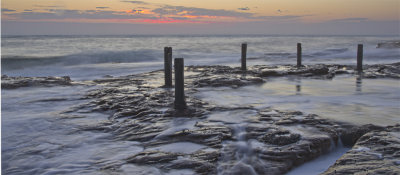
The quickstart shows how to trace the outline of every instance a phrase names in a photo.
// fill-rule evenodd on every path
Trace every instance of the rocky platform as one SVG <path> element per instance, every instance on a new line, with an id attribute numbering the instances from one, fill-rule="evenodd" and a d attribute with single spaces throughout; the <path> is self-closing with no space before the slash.
<path id="1" fill-rule="evenodd" d="M 46 77 L 10 77 L 6 75 L 2 75 L 1 78 L 1 88 L 4 89 L 14 89 L 22 87 L 47 87 L 63 85 L 68 85 L 66 86 L 72 85 L 72 82 L 69 76 L 57 77 L 50 76 Z"/>
<path id="2" fill-rule="evenodd" d="M 314 78 L 330 79 L 339 74 L 350 74 L 367 78 L 378 78 L 383 77 L 400 78 L 400 63 L 393 64 L 365 66 L 364 74 L 358 74 L 354 71 L 355 67 L 342 65 L 318 65 L 298 67 L 288 65 L 280 66 L 251 66 L 245 73 L 239 69 L 225 66 L 190 66 L 185 68 L 185 88 L 188 107 L 185 111 L 177 111 L 173 110 L 174 93 L 173 88 L 163 88 L 163 71 L 155 71 L 142 74 L 93 80 L 90 84 L 97 84 L 99 88 L 88 92 L 85 98 L 91 101 L 83 105 L 75 106 L 59 115 L 66 118 L 84 113 L 93 113 L 98 112 L 109 114 L 107 121 L 81 127 L 80 130 L 88 130 L 111 133 L 116 140 L 136 141 L 144 147 L 143 151 L 126 159 L 124 164 L 132 164 L 136 166 L 148 166 L 155 167 L 165 173 L 177 170 L 186 170 L 199 174 L 283 174 L 300 165 L 330 151 L 336 147 L 340 141 L 349 146 L 356 145 L 325 172 L 325 174 L 362 172 L 381 173 L 398 173 L 400 147 L 399 140 L 399 125 L 384 128 L 372 125 L 358 126 L 332 121 L 313 114 L 305 114 L 299 111 L 280 111 L 268 108 L 259 109 L 251 106 L 228 108 L 205 102 L 195 97 L 195 93 L 202 87 L 226 87 L 237 88 L 243 86 L 264 83 L 269 77 L 284 76 L 298 76 Z M 104 172 L 115 174 L 120 173 L 121 162 L 103 167 Z M 12 82 L 13 78 L 5 77 L 12 80 L 6 80 Z M 14 88 L 19 86 L 6 85 Z"/>
<path id="3" fill-rule="evenodd" d="M 366 132 L 371 129 L 365 128 L 360 128 L 357 130 L 352 130 L 356 133 L 362 131 L 358 135 L 363 135 L 356 142 L 352 149 L 335 162 L 323 175 L 338 174 L 368 174 L 375 175 L 379 174 L 384 175 L 390 174 L 394 175 L 400 173 L 400 125 L 398 125 L 380 129 L 376 128 L 374 131 Z M 362 134 L 364 132 L 368 133 Z"/>

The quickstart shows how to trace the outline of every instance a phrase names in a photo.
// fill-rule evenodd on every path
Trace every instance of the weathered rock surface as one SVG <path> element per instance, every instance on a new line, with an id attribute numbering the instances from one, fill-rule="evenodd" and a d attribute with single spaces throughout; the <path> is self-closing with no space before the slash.
<path id="1" fill-rule="evenodd" d="M 283 65 L 269 66 L 263 65 L 249 66 L 247 71 L 243 71 L 238 68 L 234 68 L 226 66 L 189 66 L 186 70 L 200 73 L 203 78 L 194 82 L 197 87 L 212 86 L 225 86 L 231 86 L 235 87 L 252 84 L 263 83 L 262 79 L 257 79 L 257 77 L 266 78 L 270 77 L 289 76 L 313 77 L 317 78 L 330 79 L 339 74 L 355 74 L 360 75 L 364 78 L 400 78 L 400 63 L 394 63 L 392 64 L 386 64 L 364 65 L 362 74 L 359 74 L 356 70 L 356 66 L 352 65 L 339 65 L 335 64 L 329 65 L 322 64 L 310 65 L 306 65 L 299 67 L 292 65 Z"/>
<path id="2" fill-rule="evenodd" d="M 323 173 L 324 175 L 337 174 L 369 174 L 373 175 L 380 174 L 400 174 L 400 125 L 397 125 L 393 127 L 388 127 L 381 131 L 371 131 L 360 137 L 354 147 L 339 159 L 325 172 Z"/>
<path id="3" fill-rule="evenodd" d="M 192 72 L 195 74 L 186 77 L 188 78 L 192 78 L 190 84 L 194 87 L 216 87 L 227 86 L 235 88 L 247 85 L 263 83 L 265 80 L 261 78 L 292 75 L 306 77 L 315 77 L 329 79 L 339 74 L 356 74 L 356 66 L 340 65 L 330 65 L 318 64 L 316 65 L 306 65 L 299 68 L 292 65 L 270 66 L 261 65 L 255 66 L 249 66 L 248 71 L 243 71 L 238 68 L 234 68 L 227 66 L 187 66 L 186 71 Z M 2 89 L 13 89 L 23 87 L 45 87 L 63 85 L 72 85 L 74 84 L 68 76 L 58 77 L 10 77 L 6 75 L 2 75 Z M 400 63 L 389 64 L 364 65 L 364 68 L 362 78 L 400 78 Z M 143 79 L 134 78 L 134 76 L 117 77 L 105 76 L 105 78 L 92 81 L 96 84 L 119 85 L 127 85 L 123 81 L 127 80 L 134 81 L 134 84 L 143 83 Z M 148 76 L 161 73 L 159 71 L 155 71 L 148 74 Z"/>
<path id="4" fill-rule="evenodd" d="M 109 121 L 85 126 L 79 129 L 86 130 L 93 130 L 111 133 L 118 140 L 137 141 L 144 147 L 143 151 L 126 159 L 126 163 L 156 167 L 163 172 L 169 172 L 175 169 L 190 169 L 199 174 L 243 174 L 248 173 L 255 174 L 284 174 L 294 167 L 311 160 L 327 152 L 338 143 L 340 138 L 348 145 L 358 145 L 363 146 L 365 138 L 368 134 L 375 135 L 385 132 L 395 133 L 394 129 L 386 131 L 379 127 L 371 125 L 363 126 L 353 126 L 328 120 L 312 114 L 305 114 L 299 111 L 280 111 L 268 108 L 260 109 L 246 106 L 237 108 L 229 108 L 207 103 L 193 96 L 202 87 L 215 87 L 224 86 L 235 88 L 264 82 L 269 77 L 288 75 L 327 79 L 339 74 L 354 74 L 355 67 L 339 65 L 314 65 L 299 68 L 292 66 L 251 66 L 245 73 L 239 69 L 225 66 L 186 66 L 185 75 L 186 100 L 189 108 L 183 111 L 177 111 L 173 109 L 174 93 L 173 88 L 163 88 L 163 71 L 155 71 L 143 74 L 118 77 L 109 77 L 92 81 L 100 87 L 90 91 L 86 97 L 90 102 L 63 112 L 65 116 L 78 114 L 82 112 L 99 112 L 109 114 Z M 368 75 L 377 73 L 376 69 L 382 69 L 382 77 L 398 78 L 400 63 L 387 65 L 366 66 L 364 73 Z M 184 146 L 189 143 L 198 147 L 194 150 L 188 152 L 178 150 L 172 151 L 162 150 L 172 144 Z M 243 120 L 238 123 L 221 120 L 209 117 L 221 113 L 227 118 L 235 116 Z M 374 166 L 386 166 L 386 162 L 375 158 Z M 390 137 L 395 147 L 390 147 L 397 156 L 398 142 Z M 377 140 L 376 144 L 385 144 L 385 140 Z M 248 114 L 239 111 L 253 111 Z M 117 170 L 119 165 L 112 165 Z"/>
<path id="5" fill-rule="evenodd" d="M 342 132 L 341 137 L 342 143 L 346 146 L 352 146 L 358 141 L 360 137 L 371 131 L 380 131 L 384 130 L 384 127 L 377 126 L 370 124 L 367 125 L 359 126 L 346 129 Z"/>
<path id="6" fill-rule="evenodd" d="M 72 81 L 71 81 L 70 77 L 66 76 L 60 77 L 51 77 L 53 76 L 45 77 L 10 77 L 6 75 L 2 75 L 1 80 L 1 88 L 6 89 L 14 89 L 22 87 L 46 87 L 63 85 L 64 86 L 72 85 Z"/>
<path id="7" fill-rule="evenodd" d="M 364 66 L 363 77 L 364 78 L 400 78 L 400 63 L 395 63 L 391 64 L 373 65 L 368 65 Z"/>
<path id="8" fill-rule="evenodd" d="M 287 130 L 276 130 L 278 131 L 269 132 L 266 134 L 261 138 L 264 142 L 275 145 L 286 145 L 290 144 L 295 143 L 300 140 L 300 134 L 292 133 L 291 133 Z"/>

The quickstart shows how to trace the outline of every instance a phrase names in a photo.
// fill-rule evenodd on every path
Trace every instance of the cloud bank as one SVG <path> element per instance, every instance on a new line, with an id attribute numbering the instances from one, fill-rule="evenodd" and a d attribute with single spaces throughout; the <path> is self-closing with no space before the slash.
<path id="1" fill-rule="evenodd" d="M 142 1 L 134 1 L 127 0 L 119 2 L 127 3 L 126 10 L 118 10 L 105 6 L 95 6 L 93 10 L 79 10 L 67 9 L 62 6 L 46 6 L 36 5 L 34 8 L 21 11 L 5 8 L 2 9 L 2 34 L 8 35 L 19 34 L 281 34 L 285 35 L 292 34 L 318 35 L 322 34 L 333 34 L 382 35 L 399 35 L 399 21 L 376 21 L 366 18 L 361 17 L 355 18 L 344 18 L 312 23 L 308 23 L 303 21 L 305 17 L 314 15 L 303 15 L 289 14 L 287 10 L 277 9 L 272 12 L 278 15 L 262 16 L 252 12 L 249 7 L 241 7 L 233 10 L 221 9 L 211 9 L 195 7 L 179 6 L 160 4 L 154 4 Z"/>

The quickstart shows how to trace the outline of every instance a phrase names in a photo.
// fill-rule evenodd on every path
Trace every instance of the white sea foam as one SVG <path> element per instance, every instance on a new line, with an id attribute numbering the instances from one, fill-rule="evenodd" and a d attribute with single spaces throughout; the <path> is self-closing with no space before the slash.
<path id="1" fill-rule="evenodd" d="M 353 151 L 359 152 L 363 152 L 370 151 L 370 148 L 364 147 L 358 147 L 352 150 L 355 150 Z"/>

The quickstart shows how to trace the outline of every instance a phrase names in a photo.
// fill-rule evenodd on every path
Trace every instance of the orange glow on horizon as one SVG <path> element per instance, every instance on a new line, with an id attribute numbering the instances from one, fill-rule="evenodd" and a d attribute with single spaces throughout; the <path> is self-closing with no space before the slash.
<path id="1" fill-rule="evenodd" d="M 272 0 L 258 1 L 220 0 L 217 2 L 213 0 L 204 0 L 200 1 L 186 0 L 177 0 L 173 1 L 161 0 L 135 1 L 107 0 L 96 0 L 96 2 L 89 0 L 72 1 L 70 0 L 60 0 L 56 1 L 52 0 L 2 0 L 2 5 L 3 11 L 2 20 L 26 21 L 43 20 L 62 20 L 75 18 L 78 22 L 80 14 L 83 18 L 87 18 L 84 14 L 97 14 L 105 16 L 110 14 L 121 15 L 139 15 L 130 21 L 139 21 L 153 23 L 159 21 L 162 23 L 171 23 L 167 21 L 183 22 L 192 21 L 192 23 L 223 22 L 266 21 L 273 19 L 283 21 L 289 19 L 284 17 L 296 16 L 295 20 L 302 22 L 323 22 L 340 19 L 365 19 L 377 21 L 399 21 L 400 2 L 397 0 L 372 1 L 358 0 L 345 0 L 325 1 L 315 0 L 293 1 Z M 50 19 L 43 13 L 56 13 L 59 15 L 57 11 L 69 11 L 71 10 L 82 12 L 82 14 L 78 13 L 73 16 L 65 16 L 65 18 L 55 17 Z M 111 15 L 104 18 L 104 22 L 115 17 Z M 28 17 L 30 13 L 38 13 L 37 17 Z M 169 18 L 180 18 L 173 20 L 162 20 Z M 127 17 L 123 17 L 121 21 L 125 21 Z M 94 22 L 96 17 L 92 17 Z"/>
<path id="2" fill-rule="evenodd" d="M 147 23 L 158 24 L 162 24 L 179 23 L 199 23 L 197 24 L 204 23 L 209 23 L 207 22 L 196 21 L 184 20 L 180 20 L 168 18 L 165 18 L 161 19 L 147 19 L 135 20 L 135 22 L 142 23 Z"/>

